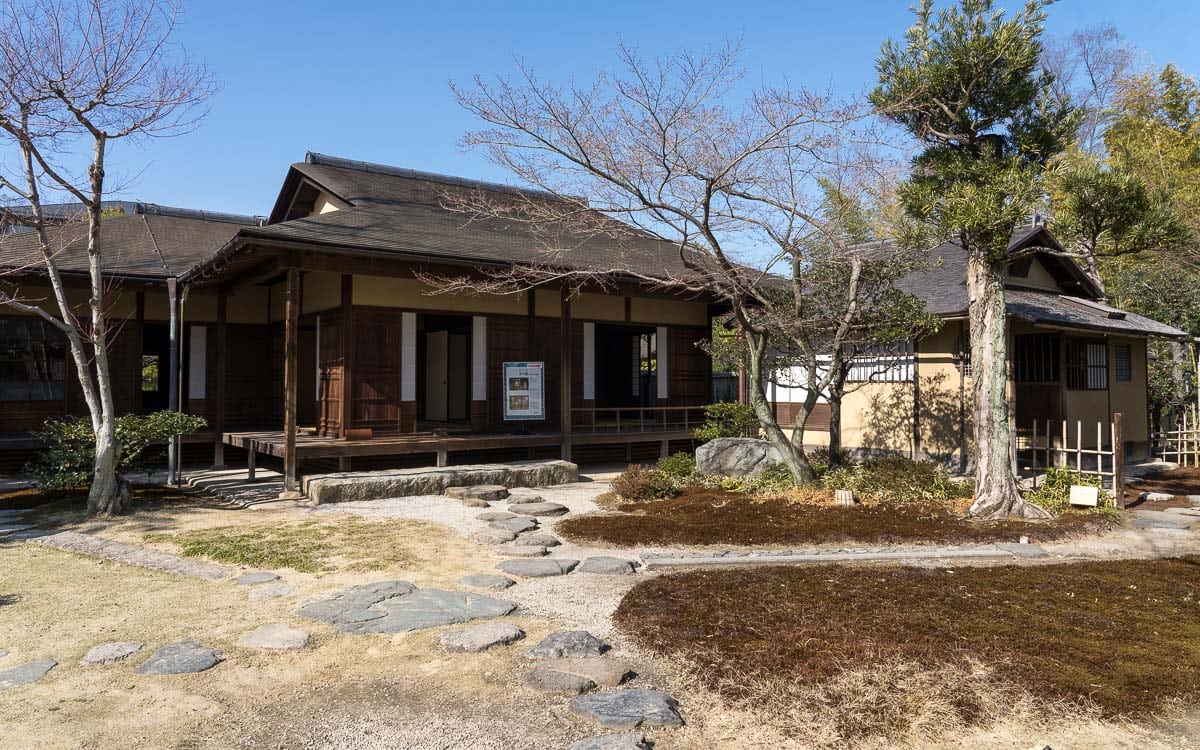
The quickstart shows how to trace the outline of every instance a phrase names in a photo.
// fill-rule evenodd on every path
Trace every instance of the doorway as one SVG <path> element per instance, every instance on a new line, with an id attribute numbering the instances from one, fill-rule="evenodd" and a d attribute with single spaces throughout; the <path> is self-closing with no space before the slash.
<path id="1" fill-rule="evenodd" d="M 418 317 L 418 388 L 421 418 L 435 428 L 439 424 L 469 423 L 470 403 L 470 350 L 471 318 L 465 316 L 423 315 Z"/>
<path id="2" fill-rule="evenodd" d="M 168 409 L 169 403 L 169 328 L 167 324 L 157 323 L 144 323 L 142 327 L 142 341 L 140 361 L 139 396 L 139 412 L 145 414 Z"/>
<path id="3" fill-rule="evenodd" d="M 657 352 L 656 329 L 652 327 L 638 326 L 597 324 L 595 330 L 596 392 L 596 406 L 608 408 L 654 406 L 657 400 Z"/>

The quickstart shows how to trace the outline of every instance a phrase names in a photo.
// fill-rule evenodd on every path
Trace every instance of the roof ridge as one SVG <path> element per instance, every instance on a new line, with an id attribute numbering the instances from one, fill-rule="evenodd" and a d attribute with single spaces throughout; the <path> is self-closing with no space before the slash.
<path id="1" fill-rule="evenodd" d="M 241 224 L 255 226 L 261 226 L 265 221 L 265 217 L 175 207 L 143 202 L 138 202 L 134 205 L 136 214 L 145 215 L 156 215 L 177 218 L 187 218 L 217 222 Z"/>
<path id="2" fill-rule="evenodd" d="M 152 245 L 162 267 L 169 275 L 173 272 L 166 262 L 152 227 L 146 218 L 144 214 L 139 214 L 151 240 Z"/>
<path id="3" fill-rule="evenodd" d="M 563 198 L 551 192 L 532 188 L 525 188 L 499 183 L 431 172 L 398 167 L 379 163 L 356 160 L 307 151 L 304 163 L 388 175 L 497 192 L 535 197 L 551 200 L 563 200 Z"/>

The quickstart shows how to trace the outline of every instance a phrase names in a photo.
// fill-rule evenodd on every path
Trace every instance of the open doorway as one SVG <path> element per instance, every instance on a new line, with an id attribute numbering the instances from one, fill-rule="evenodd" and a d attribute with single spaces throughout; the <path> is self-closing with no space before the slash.
<path id="1" fill-rule="evenodd" d="M 442 426 L 461 426 L 469 423 L 470 405 L 470 352 L 471 318 L 467 316 L 435 315 L 419 315 L 418 320 L 418 414 L 426 427 L 435 429 Z"/>
<path id="2" fill-rule="evenodd" d="M 169 405 L 169 328 L 167 324 L 159 323 L 145 323 L 142 327 L 142 338 L 139 385 L 140 395 L 140 412 L 144 414 L 165 410 Z"/>
<path id="3" fill-rule="evenodd" d="M 642 326 L 597 324 L 595 328 L 596 394 L 596 407 L 603 408 L 654 406 L 657 400 L 657 345 L 655 328 Z"/>

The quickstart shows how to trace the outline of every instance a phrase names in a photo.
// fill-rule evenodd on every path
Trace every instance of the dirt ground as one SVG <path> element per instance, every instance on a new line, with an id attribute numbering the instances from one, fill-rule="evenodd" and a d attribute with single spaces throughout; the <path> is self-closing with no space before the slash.
<path id="1" fill-rule="evenodd" d="M 1200 468 L 1190 467 L 1183 467 L 1175 469 L 1146 475 L 1140 482 L 1126 488 L 1126 499 L 1127 507 L 1148 510 L 1165 509 L 1175 507 L 1190 507 L 1191 503 L 1186 499 L 1186 495 L 1200 495 Z M 1167 493 L 1174 496 L 1171 500 L 1161 501 L 1149 501 L 1139 500 L 1139 495 L 1143 492 Z"/>

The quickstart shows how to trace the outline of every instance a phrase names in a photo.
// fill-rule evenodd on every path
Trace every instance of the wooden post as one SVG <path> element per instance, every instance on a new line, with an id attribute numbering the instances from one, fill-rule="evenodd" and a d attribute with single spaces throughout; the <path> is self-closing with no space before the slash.
<path id="1" fill-rule="evenodd" d="M 561 459 L 571 461 L 572 447 L 571 431 L 572 427 L 572 381 L 573 377 L 572 326 L 570 290 L 564 286 L 561 292 L 560 313 L 560 365 L 559 369 L 560 387 L 560 423 Z"/>
<path id="2" fill-rule="evenodd" d="M 341 410 L 338 437 L 345 439 L 347 430 L 352 428 L 353 414 L 353 396 L 352 385 L 354 354 L 353 285 L 353 275 L 343 274 L 341 280 L 341 309 L 340 344 L 342 364 L 341 391 Z"/>
<path id="3" fill-rule="evenodd" d="M 1113 477 L 1114 497 L 1117 509 L 1125 509 L 1124 493 L 1125 466 L 1125 456 L 1123 434 L 1123 414 L 1118 412 L 1113 414 L 1112 429 L 1113 467 L 1114 479 Z"/>
<path id="4" fill-rule="evenodd" d="M 285 326 L 284 353 L 284 454 L 283 459 L 284 467 L 283 490 L 279 498 L 294 498 L 298 496 L 297 487 L 297 463 L 296 446 L 297 412 L 299 293 L 300 295 L 299 270 L 294 267 L 288 267 L 286 275 Z"/>
<path id="5" fill-rule="evenodd" d="M 253 441 L 249 441 L 247 449 L 247 478 L 250 483 L 256 481 L 256 451 Z"/>
<path id="6" fill-rule="evenodd" d="M 225 424 L 225 403 L 227 396 L 227 294 L 219 291 L 217 303 L 216 342 L 216 360 L 215 364 L 217 381 L 216 388 L 216 400 L 214 418 L 215 436 L 213 469 L 225 468 L 223 435 Z"/>

